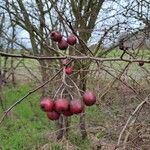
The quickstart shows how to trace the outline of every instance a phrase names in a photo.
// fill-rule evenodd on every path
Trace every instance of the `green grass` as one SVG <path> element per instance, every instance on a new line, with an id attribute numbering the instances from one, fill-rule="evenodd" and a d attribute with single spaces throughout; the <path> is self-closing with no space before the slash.
<path id="1" fill-rule="evenodd" d="M 56 130 L 55 122 L 48 120 L 44 112 L 42 112 L 39 106 L 40 93 L 36 92 L 27 98 L 21 103 L 14 108 L 9 116 L 3 122 L 0 126 L 0 149 L 5 150 L 32 150 L 39 149 L 45 145 L 47 145 L 47 149 L 54 150 L 66 150 L 66 144 L 62 142 L 55 142 L 52 137 L 50 140 L 47 135 L 52 132 Z M 101 125 L 106 126 L 109 130 L 109 128 L 114 122 L 117 115 L 119 115 L 122 106 L 118 100 L 118 105 L 115 101 L 120 98 L 117 98 L 116 94 L 112 93 L 112 95 L 105 99 L 112 99 L 111 101 L 115 103 L 110 105 L 112 106 L 106 108 L 102 106 L 98 108 L 97 106 L 87 107 L 86 110 L 86 124 L 91 126 L 86 128 L 89 133 L 90 127 L 96 127 Z M 31 84 L 24 85 L 24 81 L 22 86 L 22 84 L 17 87 L 6 86 L 3 90 L 4 98 L 3 102 L 6 109 L 29 92 L 29 91 L 35 87 Z M 90 150 L 92 144 L 89 139 L 82 140 L 79 130 L 76 125 L 69 133 L 68 141 L 78 150 Z M 130 66 L 129 74 L 133 74 L 133 76 L 140 76 L 144 75 L 144 70 L 135 63 Z M 126 63 L 124 62 L 115 62 L 111 64 L 109 62 L 103 63 L 111 68 L 109 71 L 115 75 L 117 75 L 111 69 L 113 68 L 119 70 L 123 69 Z M 26 59 L 25 61 L 26 65 L 30 68 L 35 68 L 33 69 L 37 70 L 38 63 L 34 60 L 30 60 Z M 95 137 L 99 139 L 104 138 L 107 134 L 107 129 L 103 129 L 96 132 Z M 121 55 L 121 51 L 114 50 L 106 57 L 118 57 Z M 76 116 L 71 117 L 72 123 L 71 125 L 75 125 L 79 123 L 79 118 L 76 114 Z M 90 83 L 90 88 L 96 89 L 95 82 L 92 77 Z M 24 72 L 24 68 L 17 68 L 17 72 Z M 144 50 L 145 57 L 149 57 L 149 52 Z M 149 64 L 146 64 L 143 66 L 149 70 L 150 68 Z M 132 106 L 136 107 L 138 102 L 135 102 Z M 3 112 L 0 106 L 0 117 Z M 139 56 L 143 54 L 142 50 L 139 54 Z M 102 75 L 99 79 L 103 79 Z M 100 90 L 96 92 L 101 92 Z"/>
<path id="2" fill-rule="evenodd" d="M 6 118 L 0 126 L 0 147 L 5 150 L 21 150 L 40 149 L 43 145 L 48 144 L 49 144 L 50 149 L 55 150 L 65 150 L 64 145 L 54 142 L 54 143 L 50 140 L 48 139 L 47 134 L 52 132 L 56 130 L 56 127 L 54 122 L 48 120 L 44 112 L 42 112 L 39 106 L 39 102 L 40 96 L 39 92 L 37 92 L 27 98 L 13 109 L 10 116 Z M 31 89 L 31 85 L 23 85 L 15 88 L 13 87 L 9 87 L 5 88 L 4 92 L 5 98 L 5 105 L 7 109 L 10 106 L 15 102 L 26 94 Z M 70 142 L 79 150 L 89 149 L 90 150 L 89 141 L 88 139 L 82 141 L 79 129 L 75 128 L 71 129 L 69 136 L 69 142 Z M 86 116 L 86 121 L 90 123 L 91 122 L 98 119 L 102 120 L 103 116 L 99 114 L 102 112 L 94 107 L 90 107 L 86 108 L 87 115 Z M 76 114 L 72 119 L 72 124 L 75 124 L 74 125 L 79 123 L 79 118 Z M 0 107 L 0 114 L 2 114 L 2 110 Z M 99 116 L 96 118 L 91 116 L 94 114 L 94 116 Z M 78 130 L 76 133 L 76 129 Z"/>
<path id="3" fill-rule="evenodd" d="M 149 49 L 145 49 L 138 51 L 139 50 L 135 50 L 133 51 L 134 50 L 129 50 L 130 54 L 131 52 L 132 54 L 137 56 L 137 58 L 138 56 L 140 60 L 141 57 L 148 58 L 150 56 L 150 52 Z M 109 53 L 108 52 L 107 57 L 120 57 L 122 54 L 124 52 L 118 49 L 114 49 Z M 125 55 L 127 55 L 126 53 Z"/>
<path id="4" fill-rule="evenodd" d="M 49 142 L 43 137 L 43 133 L 48 131 L 52 129 L 55 125 L 52 123 L 46 118 L 44 113 L 40 110 L 39 105 L 39 98 L 40 94 L 36 93 L 26 99 L 21 103 L 17 106 L 16 106 L 12 112 L 12 115 L 8 118 L 6 118 L 0 127 L 0 145 L 2 145 L 4 150 L 7 149 L 15 150 L 26 149 L 30 149 L 32 146 L 37 145 L 40 143 L 40 145 Z M 23 87 L 15 88 L 5 88 L 5 104 L 7 108 L 14 103 L 14 102 L 22 97 L 30 90 L 30 86 L 21 86 Z"/>

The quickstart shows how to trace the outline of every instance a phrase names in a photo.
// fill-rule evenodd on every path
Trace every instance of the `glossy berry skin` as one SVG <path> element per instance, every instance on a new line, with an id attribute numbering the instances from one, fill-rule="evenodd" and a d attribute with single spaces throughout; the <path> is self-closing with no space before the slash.
<path id="1" fill-rule="evenodd" d="M 94 104 L 95 104 L 96 100 L 96 96 L 94 92 L 90 91 L 86 91 L 83 95 L 83 103 L 84 101 L 85 105 L 90 106 Z"/>
<path id="2" fill-rule="evenodd" d="M 63 39 L 59 42 L 58 43 L 58 48 L 61 50 L 66 50 L 68 48 L 68 44 L 66 40 L 62 38 Z"/>
<path id="3" fill-rule="evenodd" d="M 141 61 L 140 63 L 139 61 L 139 66 L 143 66 L 144 64 L 145 63 Z"/>
<path id="4" fill-rule="evenodd" d="M 73 72 L 73 68 L 71 67 L 65 67 L 65 70 L 66 74 L 71 75 Z"/>
<path id="5" fill-rule="evenodd" d="M 53 31 L 51 34 L 51 39 L 56 42 L 60 42 L 62 38 L 62 37 L 61 33 L 57 31 Z"/>
<path id="6" fill-rule="evenodd" d="M 41 100 L 40 105 L 41 109 L 46 112 L 51 111 L 52 111 L 52 110 L 54 106 L 54 101 L 52 99 L 48 98 L 45 98 Z"/>
<path id="7" fill-rule="evenodd" d="M 68 110 L 69 106 L 69 103 L 67 99 L 62 98 L 55 101 L 55 110 L 59 113 L 63 112 L 67 110 Z"/>
<path id="8" fill-rule="evenodd" d="M 70 111 L 74 114 L 78 114 L 84 111 L 84 105 L 81 101 L 77 99 L 73 99 L 70 103 Z"/>
<path id="9" fill-rule="evenodd" d="M 77 43 L 77 40 L 76 36 L 72 35 L 71 35 L 67 38 L 67 42 L 68 44 L 73 46 L 74 45 Z"/>
<path id="10" fill-rule="evenodd" d="M 47 117 L 51 120 L 58 120 L 60 116 L 60 114 L 58 112 L 54 111 L 49 111 L 51 112 L 47 112 Z"/>

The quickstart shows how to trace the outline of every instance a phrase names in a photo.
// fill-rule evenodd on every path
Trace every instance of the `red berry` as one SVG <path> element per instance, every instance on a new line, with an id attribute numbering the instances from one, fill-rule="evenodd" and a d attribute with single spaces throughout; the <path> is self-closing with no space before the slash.
<path id="1" fill-rule="evenodd" d="M 73 71 L 73 68 L 71 67 L 66 67 L 65 70 L 66 74 L 71 75 Z"/>
<path id="2" fill-rule="evenodd" d="M 84 105 L 81 101 L 77 99 L 73 99 L 70 103 L 70 111 L 74 114 L 78 114 L 84 111 Z"/>
<path id="3" fill-rule="evenodd" d="M 83 100 L 86 105 L 89 106 L 93 105 L 96 101 L 96 96 L 94 92 L 90 91 L 86 91 L 83 96 Z"/>
<path id="4" fill-rule="evenodd" d="M 68 48 L 68 44 L 66 40 L 62 38 L 60 42 L 58 42 L 58 48 L 61 50 L 66 50 Z"/>
<path id="5" fill-rule="evenodd" d="M 60 114 L 59 113 L 55 111 L 50 111 L 52 112 L 47 112 L 47 117 L 51 120 L 58 120 L 60 116 Z"/>
<path id="6" fill-rule="evenodd" d="M 41 100 L 40 105 L 42 110 L 46 112 L 48 111 L 52 111 L 54 105 L 54 101 L 52 99 L 48 98 L 45 98 Z"/>
<path id="7" fill-rule="evenodd" d="M 51 34 L 51 39 L 56 42 L 60 42 L 62 38 L 62 37 L 61 33 L 57 31 L 53 31 Z"/>
<path id="8" fill-rule="evenodd" d="M 73 45 L 77 43 L 77 41 L 76 36 L 72 35 L 71 35 L 67 38 L 67 42 L 69 45 Z"/>
<path id="9" fill-rule="evenodd" d="M 55 101 L 55 110 L 59 113 L 60 113 L 67 110 L 69 106 L 69 103 L 67 99 L 62 98 Z"/>

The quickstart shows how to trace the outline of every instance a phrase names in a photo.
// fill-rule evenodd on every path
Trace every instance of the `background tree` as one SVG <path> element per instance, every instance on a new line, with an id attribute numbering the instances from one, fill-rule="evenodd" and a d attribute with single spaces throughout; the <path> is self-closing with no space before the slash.
<path id="1" fill-rule="evenodd" d="M 147 22 L 149 16 L 147 12 L 149 8 L 147 1 L 136 1 L 128 2 L 104 0 L 85 1 L 81 0 L 66 0 L 57 1 L 49 0 L 35 0 L 29 1 L 11 0 L 13 1 L 6 0 L 1 3 L 0 7 L 6 15 L 5 16 L 9 22 L 11 31 L 3 30 L 3 33 L 10 44 L 5 53 L 1 53 L 7 61 L 8 56 L 12 57 L 11 62 L 11 68 L 13 71 L 11 74 L 13 83 L 15 84 L 14 70 L 18 65 L 15 66 L 13 57 L 22 58 L 36 59 L 40 66 L 41 81 L 39 81 L 38 77 L 26 66 L 24 61 L 21 62 L 25 68 L 40 84 L 44 83 L 48 83 L 49 78 L 58 73 L 60 74 L 52 84 L 43 84 L 46 86 L 41 86 L 42 90 L 42 97 L 53 96 L 56 98 L 63 93 L 68 99 L 75 96 L 80 97 L 89 87 L 95 89 L 95 85 L 99 87 L 97 91 L 99 100 L 96 107 L 100 107 L 101 102 L 108 101 L 108 103 L 113 103 L 109 101 L 114 95 L 111 98 L 107 97 L 112 89 L 116 86 L 115 92 L 121 90 L 125 93 L 131 90 L 137 97 L 144 98 L 140 95 L 141 89 L 137 89 L 131 84 L 131 80 L 137 87 L 139 85 L 135 78 L 129 74 L 129 69 L 133 63 L 138 63 L 142 66 L 140 63 L 149 63 L 148 60 L 141 60 L 140 52 L 139 51 L 141 47 L 135 49 L 131 46 L 124 46 L 124 42 L 131 40 L 135 41 L 131 38 L 135 38 L 138 32 L 144 31 L 148 32 L 147 27 L 149 26 Z M 59 50 L 57 44 L 51 40 L 50 34 L 51 36 L 52 31 L 61 31 L 65 38 L 72 33 L 77 37 L 78 42 L 75 46 L 71 46 L 65 51 Z M 67 57 L 73 62 L 69 63 L 74 67 L 74 73 L 71 77 L 66 77 L 65 81 L 63 71 L 57 72 L 62 66 L 61 56 L 63 59 Z M 61 139 L 66 130 L 68 130 L 69 123 L 66 117 L 61 116 L 58 125 L 60 129 L 57 138 Z M 29 36 L 29 44 L 25 46 L 24 41 L 20 43 L 16 34 L 19 29 Z M 80 126 L 82 138 L 87 138 L 87 133 L 85 123 L 85 112 L 80 117 Z M 103 76 L 106 86 L 100 91 L 100 80 Z M 69 91 L 68 83 L 73 86 L 72 90 Z M 20 55 L 12 55 L 13 51 L 22 54 Z M 19 46 L 19 52 L 13 49 L 17 46 Z M 125 94 L 120 98 L 126 101 Z M 147 76 L 150 72 L 142 68 L 146 67 L 141 68 L 146 72 Z M 107 76 L 110 76 L 111 81 L 106 80 Z M 144 99 L 142 104 L 147 103 Z M 40 57 L 50 57 L 46 59 Z M 142 19 L 143 25 L 140 25 Z M 63 89 L 63 85 L 65 85 L 65 90 Z M 52 58 L 54 55 L 56 59 Z M 122 40 L 119 39 L 123 36 Z M 28 46 L 32 46 L 29 49 Z M 117 64 L 120 67 L 116 67 Z"/>
<path id="2" fill-rule="evenodd" d="M 13 24 L 19 27 L 26 31 L 29 35 L 30 40 L 32 48 L 32 52 L 30 49 L 30 53 L 36 56 L 48 55 L 49 56 L 60 56 L 63 54 L 57 51 L 57 46 L 51 41 L 50 36 L 52 30 L 58 30 L 63 32 L 66 36 L 68 31 L 74 34 L 78 37 L 79 43 L 76 47 L 76 49 L 70 48 L 69 53 L 72 55 L 82 56 L 81 55 L 97 56 L 101 57 L 105 54 L 100 48 L 107 38 L 110 38 L 110 42 L 114 37 L 114 30 L 116 35 L 119 25 L 125 23 L 123 22 L 115 21 L 113 25 L 108 24 L 108 20 L 112 19 L 114 15 L 118 15 L 120 10 L 116 10 L 115 14 L 105 17 L 105 13 L 109 10 L 109 6 L 106 10 L 104 5 L 108 5 L 108 1 L 100 1 L 96 0 L 92 1 L 76 1 L 72 0 L 67 2 L 65 1 L 57 2 L 53 1 L 41 0 L 37 0 L 29 2 L 25 2 L 17 0 L 9 1 L 7 0 L 2 7 L 7 13 L 13 28 Z M 80 70 L 80 74 L 76 73 L 74 77 L 74 82 L 78 84 L 79 89 L 82 91 L 86 91 L 87 87 L 87 81 L 88 71 L 92 62 L 83 60 L 84 61 L 74 62 L 74 66 L 75 70 Z M 41 70 L 42 82 L 46 82 L 49 78 L 49 74 L 52 74 L 52 70 L 49 69 L 54 63 L 48 60 L 39 60 Z M 91 51 L 87 45 L 91 38 L 94 31 L 97 27 L 99 32 L 103 34 L 100 37 L 96 48 Z M 84 114 L 82 114 L 80 119 L 82 137 L 85 138 L 87 134 L 85 128 L 85 123 Z M 48 85 L 43 88 L 42 97 L 46 96 L 50 94 L 49 87 Z M 24 50 L 27 49 L 23 45 L 19 44 Z M 113 1 L 110 3 L 114 4 Z M 51 14 L 55 14 L 54 16 Z M 77 83 L 76 78 L 78 81 Z"/>

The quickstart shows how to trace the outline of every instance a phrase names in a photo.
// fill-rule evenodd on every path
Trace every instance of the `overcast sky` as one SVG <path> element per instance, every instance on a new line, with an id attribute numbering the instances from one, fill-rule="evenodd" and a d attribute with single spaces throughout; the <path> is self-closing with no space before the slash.
<path id="1" fill-rule="evenodd" d="M 105 3 L 104 2 L 103 8 L 104 9 L 100 11 L 98 17 L 97 22 L 95 27 L 95 31 L 93 32 L 92 37 L 89 42 L 90 45 L 93 44 L 97 43 L 98 39 L 99 40 L 103 33 L 102 30 L 103 30 L 109 26 L 111 26 L 116 23 L 117 23 L 117 20 L 119 20 L 119 22 L 124 21 L 127 19 L 121 15 L 117 15 L 117 18 L 116 16 L 109 19 L 105 20 L 105 18 L 110 17 L 116 14 L 116 12 L 120 10 L 120 12 L 122 11 L 118 5 L 114 2 L 107 1 L 109 2 Z M 17 31 L 17 37 L 18 41 L 28 48 L 31 48 L 31 46 L 29 38 L 29 33 L 24 30 L 20 28 L 18 28 Z M 141 22 L 134 22 L 136 21 L 132 19 L 131 21 L 130 19 L 130 24 L 122 26 L 123 27 L 127 29 L 130 28 L 131 25 L 133 29 L 139 27 L 139 23 Z M 126 5 L 125 0 L 117 0 L 120 1 L 123 6 L 125 6 Z M 111 43 L 115 41 L 109 41 L 109 39 L 108 39 L 104 42 L 108 44 L 108 43 L 113 44 Z M 123 28 L 118 30 L 121 32 L 118 35 L 118 36 L 125 31 L 124 30 Z M 109 9 L 109 11 L 105 11 Z M 104 20 L 106 21 L 101 21 Z M 133 22 L 134 24 L 131 23 Z"/>

